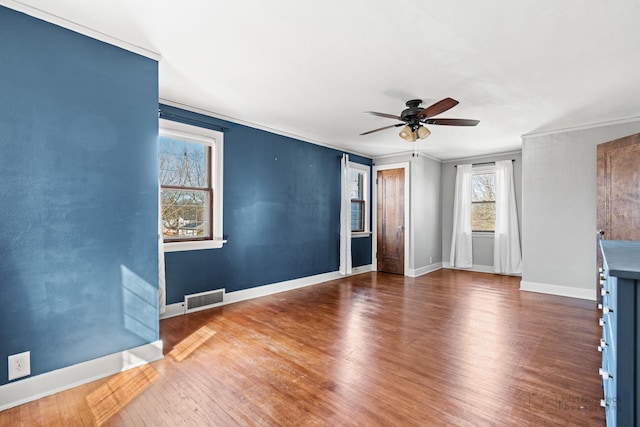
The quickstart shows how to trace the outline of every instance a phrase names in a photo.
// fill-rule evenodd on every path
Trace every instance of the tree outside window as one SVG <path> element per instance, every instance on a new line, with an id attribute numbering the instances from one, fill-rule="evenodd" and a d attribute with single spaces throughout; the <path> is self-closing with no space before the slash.
<path id="1" fill-rule="evenodd" d="M 212 209 L 213 191 L 211 183 L 211 145 L 165 136 L 160 136 L 159 141 L 158 159 L 161 189 L 161 211 L 163 235 L 166 242 L 192 240 L 203 240 L 212 239 Z"/>
<path id="2" fill-rule="evenodd" d="M 472 221 L 472 231 L 491 232 L 495 231 L 495 220 L 496 216 L 495 197 L 495 173 L 477 173 L 472 176 L 472 209 L 471 213 Z"/>

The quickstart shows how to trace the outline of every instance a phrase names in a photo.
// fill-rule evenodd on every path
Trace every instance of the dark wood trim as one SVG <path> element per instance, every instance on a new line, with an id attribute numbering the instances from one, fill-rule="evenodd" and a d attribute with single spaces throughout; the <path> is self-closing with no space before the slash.
<path id="1" fill-rule="evenodd" d="M 178 186 L 164 185 L 164 184 L 160 186 L 162 187 L 160 188 L 169 190 L 186 191 L 206 191 L 210 189 L 210 187 L 196 187 Z"/>
<path id="2" fill-rule="evenodd" d="M 209 233 L 210 239 L 206 240 L 213 240 L 214 238 L 213 232 L 214 228 L 214 220 L 215 222 L 214 213 L 214 203 L 215 205 L 213 183 L 214 181 L 213 174 L 217 172 L 214 168 L 212 153 L 213 149 L 209 144 L 207 152 L 207 159 L 208 181 L 208 185 L 210 201 L 209 206 Z"/>
<path id="3" fill-rule="evenodd" d="M 209 211 L 208 232 L 208 237 L 178 238 L 163 238 L 164 243 L 188 242 L 193 241 L 205 241 L 214 240 L 214 204 L 213 174 L 216 172 L 214 169 L 212 154 L 212 146 L 206 144 L 206 163 L 205 168 L 207 172 L 207 187 L 192 187 L 182 186 L 160 185 L 161 189 L 175 190 L 180 191 L 198 191 L 207 192 L 209 197 Z"/>

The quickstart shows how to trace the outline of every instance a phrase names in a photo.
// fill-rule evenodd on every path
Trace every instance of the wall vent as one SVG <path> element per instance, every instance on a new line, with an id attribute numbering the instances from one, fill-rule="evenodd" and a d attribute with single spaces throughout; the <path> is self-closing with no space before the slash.
<path id="1" fill-rule="evenodd" d="M 225 289 L 218 289 L 189 295 L 185 295 L 185 313 L 189 313 L 206 309 L 221 305 L 224 301 Z"/>

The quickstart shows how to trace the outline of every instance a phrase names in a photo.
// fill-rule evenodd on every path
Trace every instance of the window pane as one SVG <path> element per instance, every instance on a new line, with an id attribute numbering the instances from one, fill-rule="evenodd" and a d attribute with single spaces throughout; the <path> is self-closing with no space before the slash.
<path id="1" fill-rule="evenodd" d="M 480 203 L 472 203 L 472 231 L 495 231 L 495 202 L 482 202 Z"/>
<path id="2" fill-rule="evenodd" d="M 351 231 L 364 231 L 364 202 L 360 201 L 351 201 Z"/>
<path id="3" fill-rule="evenodd" d="M 363 182 L 363 174 L 358 171 L 350 170 L 350 180 L 349 184 L 350 194 L 350 199 L 359 199 L 359 200 L 363 199 L 363 190 L 362 186 Z"/>
<path id="4" fill-rule="evenodd" d="M 474 174 L 472 177 L 472 231 L 495 231 L 495 173 L 486 173 L 484 174 Z"/>
<path id="5" fill-rule="evenodd" d="M 473 175 L 472 180 L 472 202 L 495 201 L 495 173 L 489 173 L 487 174 L 477 174 Z"/>
<path id="6" fill-rule="evenodd" d="M 162 205 L 162 212 L 163 234 L 165 239 L 178 239 L 203 238 L 210 237 L 210 228 L 208 214 L 210 211 L 210 199 L 208 191 L 176 190 L 168 190 L 164 189 L 161 193 Z"/>
<path id="7" fill-rule="evenodd" d="M 161 136 L 159 139 L 159 165 L 160 183 L 164 185 L 205 188 L 209 181 L 207 174 L 208 172 L 208 153 L 209 147 L 201 144 Z"/>

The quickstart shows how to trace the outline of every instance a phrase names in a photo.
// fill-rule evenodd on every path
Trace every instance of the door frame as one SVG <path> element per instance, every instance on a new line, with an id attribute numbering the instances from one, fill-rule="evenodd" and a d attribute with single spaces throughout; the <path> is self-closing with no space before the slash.
<path id="1" fill-rule="evenodd" d="M 377 249 L 377 207 L 378 203 L 377 198 L 377 179 L 378 171 L 394 169 L 404 169 L 404 248 L 404 276 L 407 276 L 409 269 L 409 258 L 413 255 L 410 251 L 410 238 L 412 230 L 410 220 L 411 201 L 410 198 L 410 186 L 411 182 L 410 175 L 410 162 L 395 163 L 373 166 L 372 181 L 372 201 L 371 205 L 372 215 L 372 222 L 371 226 L 372 236 L 372 267 L 373 271 L 377 271 L 377 259 L 376 255 Z"/>

